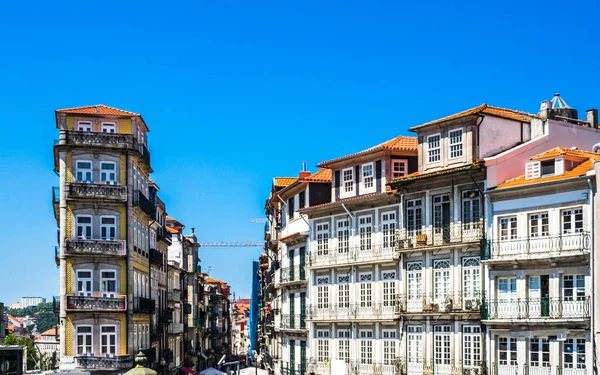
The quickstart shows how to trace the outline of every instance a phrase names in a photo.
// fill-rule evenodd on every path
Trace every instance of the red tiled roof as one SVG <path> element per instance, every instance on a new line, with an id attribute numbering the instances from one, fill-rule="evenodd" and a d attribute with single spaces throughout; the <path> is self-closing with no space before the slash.
<path id="1" fill-rule="evenodd" d="M 367 194 L 359 196 L 342 199 L 337 200 L 334 202 L 329 202 L 316 205 L 303 208 L 298 211 L 305 211 L 310 210 L 316 208 L 324 207 L 339 204 L 354 201 L 361 200 L 379 196 L 392 195 L 398 190 L 391 190 L 384 192 Z"/>
<path id="2" fill-rule="evenodd" d="M 485 103 L 479 106 L 448 116 L 410 128 L 411 131 L 415 129 L 440 123 L 447 121 L 478 114 L 484 114 L 513 120 L 523 122 L 530 122 L 532 118 L 540 118 L 536 115 L 516 110 L 490 106 Z"/>
<path id="3" fill-rule="evenodd" d="M 59 334 L 59 330 L 58 332 L 56 326 L 54 326 L 54 327 L 46 331 L 41 334 L 43 336 L 48 335 L 55 336 Z"/>
<path id="4" fill-rule="evenodd" d="M 211 278 L 212 277 L 207 277 L 205 282 L 212 283 L 227 284 L 224 281 Z"/>
<path id="5" fill-rule="evenodd" d="M 132 116 L 139 116 L 141 115 L 133 112 L 127 111 L 112 107 L 106 106 L 102 104 L 86 106 L 81 107 L 69 108 L 56 110 L 57 113 L 76 114 L 102 115 Z"/>
<path id="6" fill-rule="evenodd" d="M 415 172 L 397 179 L 392 180 L 389 184 L 398 183 L 412 181 L 419 179 L 433 177 L 452 173 L 467 170 L 471 168 L 481 168 L 482 164 L 481 162 L 467 165 L 436 170 L 428 172 Z"/>
<path id="7" fill-rule="evenodd" d="M 297 178 L 293 177 L 275 177 L 274 180 L 274 185 L 280 187 L 285 187 L 297 181 Z"/>
<path id="8" fill-rule="evenodd" d="M 418 140 L 416 137 L 399 136 L 370 148 L 356 153 L 337 158 L 322 162 L 317 165 L 319 167 L 328 167 L 332 164 L 338 162 L 380 151 L 398 151 L 417 152 Z"/>
<path id="9" fill-rule="evenodd" d="M 247 304 L 249 305 L 251 300 L 250 298 L 239 298 L 237 302 L 239 304 Z"/>
<path id="10" fill-rule="evenodd" d="M 174 229 L 175 228 L 169 227 L 167 226 L 166 228 L 168 232 L 174 234 L 179 233 L 178 230 Z"/>
<path id="11" fill-rule="evenodd" d="M 302 181 L 317 182 L 331 182 L 332 180 L 332 170 L 328 168 L 323 168 L 321 169 L 307 177 L 303 178 Z"/>
<path id="12" fill-rule="evenodd" d="M 573 158 L 584 159 L 584 161 L 570 170 L 563 173 L 564 174 L 537 178 L 527 180 L 525 174 L 509 180 L 497 186 L 494 190 L 498 190 L 522 186 L 527 186 L 556 181 L 566 180 L 586 176 L 588 171 L 593 170 L 595 162 L 600 160 L 600 155 L 592 152 L 577 150 L 572 150 L 558 147 L 529 158 L 533 161 L 546 159 L 561 156 L 565 156 L 568 158 Z"/>

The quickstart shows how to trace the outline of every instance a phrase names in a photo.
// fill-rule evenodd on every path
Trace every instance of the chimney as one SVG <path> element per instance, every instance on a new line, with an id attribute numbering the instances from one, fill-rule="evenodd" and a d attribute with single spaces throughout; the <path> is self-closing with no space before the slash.
<path id="1" fill-rule="evenodd" d="M 590 125 L 590 127 L 594 128 L 598 128 L 598 110 L 596 109 L 588 109 L 590 110 L 586 110 L 586 120 Z"/>
<path id="2" fill-rule="evenodd" d="M 300 180 L 305 179 L 305 178 L 310 176 L 311 174 L 311 173 L 307 171 L 303 171 L 299 173 L 299 178 Z"/>

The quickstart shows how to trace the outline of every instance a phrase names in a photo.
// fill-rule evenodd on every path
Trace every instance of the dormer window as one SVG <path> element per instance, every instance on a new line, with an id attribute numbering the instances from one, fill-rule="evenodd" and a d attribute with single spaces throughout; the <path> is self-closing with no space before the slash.
<path id="1" fill-rule="evenodd" d="M 374 188 L 374 180 L 373 163 L 369 163 L 367 164 L 363 164 L 362 167 L 362 175 L 363 189 L 366 190 L 370 190 Z"/>
<path id="2" fill-rule="evenodd" d="M 541 176 L 544 177 L 551 176 L 555 175 L 555 160 L 549 160 L 547 161 L 543 161 L 540 163 L 541 167 Z"/>
<path id="3" fill-rule="evenodd" d="M 539 161 L 535 161 L 526 164 L 526 171 L 525 176 L 526 174 L 526 180 L 532 179 L 541 177 L 540 176 L 540 172 L 541 170 Z"/>
<path id="4" fill-rule="evenodd" d="M 438 134 L 434 135 L 428 136 L 427 140 L 428 146 L 428 159 L 429 163 L 432 163 L 439 162 L 441 159 L 440 134 Z"/>
<path id="5" fill-rule="evenodd" d="M 407 161 L 405 160 L 393 160 L 392 163 L 392 177 L 393 179 L 397 179 L 407 175 Z"/>
<path id="6" fill-rule="evenodd" d="M 354 190 L 353 169 L 354 168 L 346 168 L 348 169 L 344 169 L 342 173 L 343 177 L 343 191 L 345 194 L 352 193 Z"/>

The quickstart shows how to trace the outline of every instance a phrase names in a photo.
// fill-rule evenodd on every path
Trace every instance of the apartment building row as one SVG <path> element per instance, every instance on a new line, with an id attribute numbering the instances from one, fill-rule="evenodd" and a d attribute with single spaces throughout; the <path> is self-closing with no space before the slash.
<path id="1" fill-rule="evenodd" d="M 273 366 L 279 374 L 515 374 L 591 374 L 594 367 L 594 270 L 596 174 L 600 136 L 597 110 L 588 110 L 584 121 L 557 93 L 552 100 L 543 101 L 537 114 L 484 105 L 408 129 L 417 137 L 400 136 L 360 152 L 319 163 L 317 173 L 301 172 L 298 177 L 275 177 L 265 208 L 267 218 L 263 276 L 262 351 L 273 359 Z"/>
<path id="2" fill-rule="evenodd" d="M 185 225 L 168 215 L 165 203 L 159 196 L 159 187 L 151 178 L 152 169 L 148 141 L 149 128 L 140 114 L 101 105 L 55 110 L 56 126 L 60 135 L 54 146 L 54 169 L 59 177 L 59 185 L 52 189 L 54 210 L 58 228 L 58 243 L 55 249 L 56 264 L 60 267 L 60 296 L 54 297 L 54 309 L 59 317 L 60 369 L 109 373 L 122 373 L 133 366 L 133 360 L 140 351 L 147 357 L 149 366 L 162 373 L 195 372 L 221 354 L 222 346 L 214 346 L 221 339 L 208 329 L 219 316 L 218 310 L 228 303 L 227 296 L 211 302 L 210 296 L 228 289 L 220 285 L 212 285 L 201 269 L 198 253 L 199 245 L 194 230 L 184 233 Z"/>

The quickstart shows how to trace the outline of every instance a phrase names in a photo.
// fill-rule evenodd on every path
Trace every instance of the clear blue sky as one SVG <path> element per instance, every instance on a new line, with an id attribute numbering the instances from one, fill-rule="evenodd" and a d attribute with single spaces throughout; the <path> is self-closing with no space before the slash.
<path id="1" fill-rule="evenodd" d="M 600 106 L 599 1 L 496 2 L 356 1 L 216 1 L 181 2 L 117 1 L 92 2 L 10 1 L 0 2 L 0 108 L 4 143 L 0 149 L 2 213 L 0 217 L 0 301 L 10 303 L 25 295 L 53 296 L 58 290 L 58 273 L 52 256 L 57 234 L 51 203 L 51 187 L 59 182 L 52 170 L 52 146 L 56 133 L 53 109 L 102 103 L 142 114 L 151 128 L 150 141 L 154 174 L 170 214 L 196 230 L 201 241 L 261 241 L 262 225 L 249 223 L 251 218 L 263 217 L 262 207 L 274 175 L 297 175 L 304 159 L 314 172 L 317 162 L 363 149 L 403 133 L 411 126 L 484 103 L 535 112 L 540 102 L 558 92 L 582 114 L 585 109 Z M 211 266 L 211 276 L 228 281 L 238 296 L 250 294 L 251 260 L 259 255 L 260 249 L 201 249 L 204 270 Z"/>

